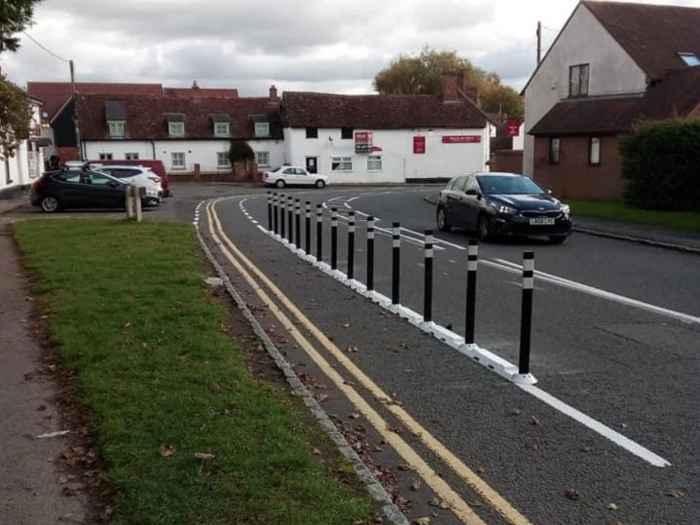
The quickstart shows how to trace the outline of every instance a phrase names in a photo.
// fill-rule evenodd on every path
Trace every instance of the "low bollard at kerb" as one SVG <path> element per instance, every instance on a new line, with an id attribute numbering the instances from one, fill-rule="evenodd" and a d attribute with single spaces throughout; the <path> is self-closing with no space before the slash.
<path id="1" fill-rule="evenodd" d="M 424 322 L 428 323 L 432 321 L 433 280 L 433 263 L 434 253 L 433 243 L 434 239 L 432 230 L 426 229 L 424 233 L 425 242 L 424 243 L 424 312 L 423 316 Z"/>
<path id="2" fill-rule="evenodd" d="M 355 255 L 355 211 L 348 211 L 348 260 L 347 275 L 348 279 L 354 279 Z"/>
<path id="3" fill-rule="evenodd" d="M 293 243 L 294 223 L 294 201 L 292 196 L 289 196 L 287 206 L 288 231 L 288 237 L 287 239 L 291 245 Z"/>
<path id="4" fill-rule="evenodd" d="M 475 312 L 478 252 L 478 242 L 474 239 L 470 239 L 468 247 L 468 259 L 467 278 L 466 301 L 465 330 L 465 344 L 469 345 L 473 345 L 475 341 Z"/>
<path id="5" fill-rule="evenodd" d="M 300 199 L 297 198 L 295 201 L 295 244 L 296 248 L 301 248 L 301 228 L 300 224 L 301 216 L 301 208 Z"/>
<path id="6" fill-rule="evenodd" d="M 392 304 L 397 306 L 400 302 L 400 222 L 393 222 L 392 243 L 392 251 L 393 255 L 392 260 Z"/>
<path id="7" fill-rule="evenodd" d="M 318 262 L 322 262 L 323 258 L 323 214 L 322 205 L 318 203 L 316 213 L 316 258 Z"/>
<path id="8" fill-rule="evenodd" d="M 272 200 L 271 193 L 269 190 L 267 193 L 267 203 L 268 225 L 268 231 L 272 231 L 273 227 L 272 220 Z"/>
<path id="9" fill-rule="evenodd" d="M 519 374 L 524 375 L 529 374 L 532 316 L 534 277 L 534 251 L 525 251 L 523 258 L 522 293 L 521 316 L 520 344 L 519 367 Z"/>
<path id="10" fill-rule="evenodd" d="M 332 208 L 331 211 L 331 269 L 336 271 L 337 267 L 337 240 L 338 219 L 337 208 Z"/>
<path id="11" fill-rule="evenodd" d="M 368 216 L 367 219 L 367 281 L 366 286 L 368 291 L 374 291 L 374 247 L 375 233 L 374 222 L 375 220 L 373 216 Z"/>
<path id="12" fill-rule="evenodd" d="M 278 197 L 277 193 L 273 193 L 273 231 L 275 235 L 279 234 L 278 211 Z"/>
<path id="13" fill-rule="evenodd" d="M 311 255 L 311 205 L 310 201 L 306 201 L 305 204 L 305 252 L 307 255 Z"/>

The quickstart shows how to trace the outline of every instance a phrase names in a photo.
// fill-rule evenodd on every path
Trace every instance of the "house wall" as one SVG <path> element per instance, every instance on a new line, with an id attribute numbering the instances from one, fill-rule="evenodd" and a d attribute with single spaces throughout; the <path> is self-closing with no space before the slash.
<path id="1" fill-rule="evenodd" d="M 43 156 L 40 150 L 34 142 L 31 143 L 27 140 L 21 140 L 15 152 L 15 156 L 4 161 L 0 161 L 0 199 L 7 198 L 15 198 L 37 178 L 41 175 L 43 164 Z M 40 121 L 39 106 L 33 104 L 33 111 L 32 118 L 30 122 L 30 129 L 36 129 Z"/>
<path id="2" fill-rule="evenodd" d="M 318 129 L 318 139 L 307 139 L 305 128 L 288 128 L 284 129 L 286 161 L 290 164 L 302 166 L 306 166 L 306 157 L 318 157 L 318 172 L 330 177 L 330 183 L 371 183 L 404 182 L 411 179 L 428 178 L 448 178 L 460 173 L 486 169 L 486 163 L 490 155 L 489 139 L 491 132 L 491 125 L 481 129 L 438 129 L 431 131 L 427 129 L 403 130 L 355 130 L 359 131 L 373 131 L 373 146 L 383 149 L 370 155 L 382 156 L 382 171 L 368 171 L 367 166 L 367 154 L 355 154 L 354 139 L 342 140 L 340 129 L 326 128 Z M 479 135 L 480 143 L 460 144 L 443 144 L 440 139 L 446 135 Z M 333 157 L 350 157 L 352 161 L 352 171 L 332 171 L 331 166 Z M 413 137 L 418 135 L 426 137 L 426 154 L 413 154 Z"/>
<path id="3" fill-rule="evenodd" d="M 154 147 L 155 149 L 155 160 L 162 160 L 167 171 L 174 173 L 190 173 L 194 171 L 194 165 L 199 163 L 202 173 L 230 172 L 232 168 L 220 169 L 217 165 L 217 152 L 228 152 L 230 145 L 230 140 L 185 140 L 137 141 L 89 141 L 83 142 L 87 160 L 98 160 L 100 153 L 112 153 L 113 160 L 121 160 L 126 158 L 126 153 L 138 153 L 140 159 L 154 159 Z M 247 142 L 255 152 L 268 151 L 270 155 L 270 164 L 275 167 L 284 163 L 284 145 L 282 140 L 252 140 Z M 186 169 L 172 169 L 172 152 L 185 152 Z"/>
<path id="4" fill-rule="evenodd" d="M 590 200 L 621 200 L 624 192 L 624 182 L 622 178 L 622 158 L 619 151 L 617 136 L 601 137 L 601 165 L 593 166 L 589 164 L 589 137 L 583 136 L 560 137 L 561 161 L 557 166 L 549 163 L 550 138 L 538 137 L 535 141 L 535 156 L 534 160 L 535 180 L 543 186 L 552 190 L 557 197 Z"/>
<path id="5" fill-rule="evenodd" d="M 590 64 L 589 71 L 589 96 L 643 92 L 646 88 L 646 75 L 617 42 L 604 28 L 584 4 L 579 4 L 568 23 L 562 30 L 560 34 L 531 80 L 525 91 L 525 129 L 526 133 L 560 100 L 569 96 L 569 66 L 586 63 Z M 528 176 L 533 176 L 533 164 L 535 144 L 534 137 L 527 135 L 525 139 L 523 173 Z"/>

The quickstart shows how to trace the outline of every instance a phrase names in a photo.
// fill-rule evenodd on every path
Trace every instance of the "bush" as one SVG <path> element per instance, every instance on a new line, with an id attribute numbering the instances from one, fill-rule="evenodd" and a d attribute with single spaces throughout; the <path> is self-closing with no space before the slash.
<path id="1" fill-rule="evenodd" d="M 637 123 L 620 141 L 620 150 L 623 158 L 622 173 L 626 181 L 625 202 L 632 207 L 655 210 L 700 211 L 700 120 L 670 119 L 662 121 L 645 121 Z"/>

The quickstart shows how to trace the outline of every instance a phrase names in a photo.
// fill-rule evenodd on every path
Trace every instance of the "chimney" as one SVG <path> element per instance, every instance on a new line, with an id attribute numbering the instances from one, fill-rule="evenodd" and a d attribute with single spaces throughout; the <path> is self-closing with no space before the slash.
<path id="1" fill-rule="evenodd" d="M 200 89 L 198 85 L 196 80 L 194 80 L 192 85 L 191 89 L 196 90 Z"/>
<path id="2" fill-rule="evenodd" d="M 443 102 L 458 102 L 458 92 L 459 88 L 458 81 L 458 72 L 453 69 L 444 70 L 442 77 L 442 96 Z"/>
<path id="3" fill-rule="evenodd" d="M 469 86 L 465 87 L 465 93 L 468 99 L 470 99 L 477 107 L 481 107 L 480 102 L 478 88 L 473 86 Z"/>
<path id="4" fill-rule="evenodd" d="M 270 101 L 271 101 L 275 102 L 279 100 L 277 89 L 275 85 L 274 84 L 270 86 L 269 91 L 269 95 Z"/>

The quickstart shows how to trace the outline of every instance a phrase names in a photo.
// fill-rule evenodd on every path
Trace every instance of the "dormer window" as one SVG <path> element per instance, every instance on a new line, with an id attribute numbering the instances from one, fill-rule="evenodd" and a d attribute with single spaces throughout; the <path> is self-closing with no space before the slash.
<path id="1" fill-rule="evenodd" d="M 230 137 L 230 119 L 228 115 L 212 115 L 212 119 L 214 127 L 214 137 Z"/>
<path id="2" fill-rule="evenodd" d="M 170 137 L 176 138 L 180 138 L 185 136 L 185 120 L 183 114 L 167 114 L 165 115 L 168 126 L 168 132 Z"/>
<path id="3" fill-rule="evenodd" d="M 108 121 L 109 131 L 109 137 L 115 139 L 124 138 L 125 134 L 125 121 Z"/>
<path id="4" fill-rule="evenodd" d="M 700 60 L 695 53 L 685 52 L 677 53 L 687 66 L 696 66 L 700 65 Z"/>
<path id="5" fill-rule="evenodd" d="M 254 124 L 254 136 L 257 138 L 266 138 L 270 136 L 270 124 L 267 115 L 262 114 L 258 115 L 252 115 L 251 118 Z"/>
<path id="6" fill-rule="evenodd" d="M 105 116 L 109 130 L 109 137 L 112 139 L 121 139 L 125 137 L 126 105 L 125 101 L 105 101 Z"/>

